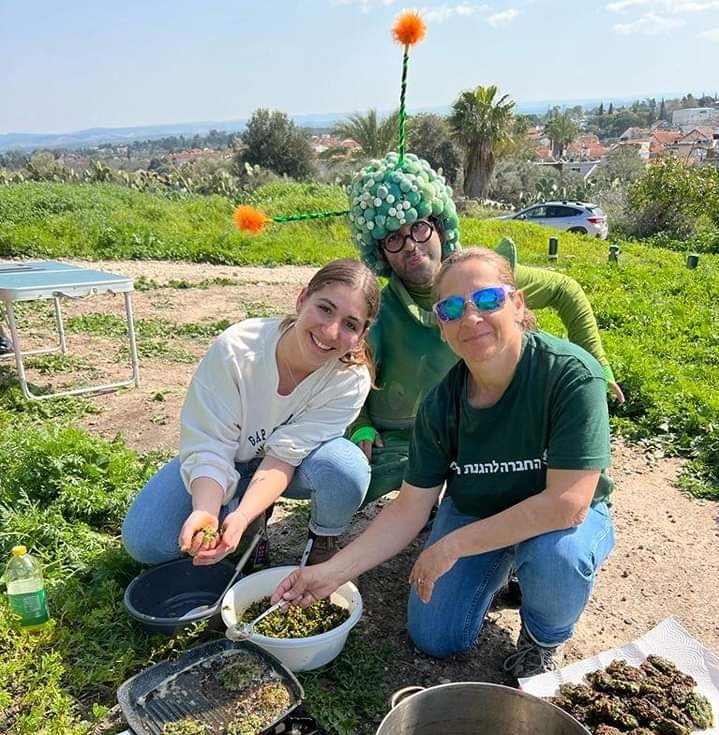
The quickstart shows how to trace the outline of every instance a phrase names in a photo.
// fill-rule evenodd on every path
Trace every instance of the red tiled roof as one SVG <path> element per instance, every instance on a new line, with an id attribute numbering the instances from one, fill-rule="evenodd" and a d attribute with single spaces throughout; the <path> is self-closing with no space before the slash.
<path id="1" fill-rule="evenodd" d="M 709 127 L 696 127 L 680 138 L 681 141 L 688 141 L 702 139 L 712 139 L 714 132 L 713 128 Z"/>
<path id="2" fill-rule="evenodd" d="M 660 130 L 658 129 L 653 131 L 652 136 L 656 141 L 662 145 L 669 145 L 674 143 L 683 136 L 680 130 Z"/>

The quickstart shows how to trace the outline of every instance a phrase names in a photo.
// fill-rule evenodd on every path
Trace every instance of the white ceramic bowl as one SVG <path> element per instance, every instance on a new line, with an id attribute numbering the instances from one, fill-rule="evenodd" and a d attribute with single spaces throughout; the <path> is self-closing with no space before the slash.
<path id="1" fill-rule="evenodd" d="M 347 582 L 331 595 L 329 601 L 350 611 L 350 617 L 336 628 L 325 633 L 309 637 L 292 639 L 278 639 L 256 634 L 250 635 L 250 640 L 274 655 L 292 671 L 301 671 L 319 668 L 335 658 L 343 649 L 350 631 L 360 619 L 363 607 L 361 595 L 353 583 Z M 254 603 L 272 594 L 278 585 L 297 566 L 282 566 L 268 569 L 251 574 L 237 582 L 224 596 L 221 608 L 222 619 L 228 628 L 240 620 L 245 609 Z"/>

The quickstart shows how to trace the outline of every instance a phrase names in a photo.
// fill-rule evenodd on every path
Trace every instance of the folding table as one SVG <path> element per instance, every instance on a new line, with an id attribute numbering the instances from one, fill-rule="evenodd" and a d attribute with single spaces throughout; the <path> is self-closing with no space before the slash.
<path id="1" fill-rule="evenodd" d="M 4 302 L 14 352 L 0 357 L 6 359 L 14 357 L 21 389 L 25 398 L 39 400 L 53 397 L 110 391 L 131 385 L 139 386 L 139 367 L 131 297 L 134 283 L 131 278 L 98 270 L 90 269 L 56 261 L 39 261 L 21 262 L 0 262 L 0 301 Z M 66 354 L 67 350 L 60 299 L 64 297 L 74 298 L 91 296 L 106 293 L 123 293 L 129 338 L 132 377 L 125 381 L 37 395 L 28 390 L 24 364 L 24 356 L 57 352 Z M 53 347 L 22 352 L 13 303 L 21 301 L 45 300 L 53 299 L 58 338 L 58 344 Z"/>

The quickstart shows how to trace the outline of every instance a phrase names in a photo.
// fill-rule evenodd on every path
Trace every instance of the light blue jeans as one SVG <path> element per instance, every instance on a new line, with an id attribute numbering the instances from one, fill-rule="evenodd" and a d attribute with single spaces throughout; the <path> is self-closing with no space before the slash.
<path id="1" fill-rule="evenodd" d="M 285 498 L 311 500 L 310 530 L 321 536 L 335 536 L 343 532 L 350 524 L 354 513 L 361 505 L 369 484 L 369 464 L 359 447 L 343 438 L 337 438 L 321 445 L 306 457 L 297 468 L 291 482 L 283 494 Z M 137 496 L 130 507 L 122 527 L 122 539 L 127 552 L 136 560 L 145 564 L 154 565 L 180 558 L 178 538 L 182 525 L 192 511 L 192 500 L 184 485 L 180 473 L 180 459 L 176 457 L 156 473 Z M 262 459 L 257 459 L 247 463 L 238 463 L 236 467 L 241 476 L 233 500 L 221 509 L 220 521 L 235 508 L 246 490 Z"/>
<path id="2" fill-rule="evenodd" d="M 571 638 L 575 624 L 587 605 L 597 571 L 609 555 L 614 545 L 614 531 L 611 516 L 605 503 L 601 503 L 590 510 L 584 522 L 576 528 L 542 534 L 511 547 L 462 558 L 436 582 L 430 603 L 424 604 L 412 587 L 408 603 L 408 632 L 415 645 L 430 656 L 443 657 L 471 650 L 478 637 L 485 617 L 495 594 L 505 583 L 512 568 L 516 569 L 522 594 L 520 617 L 533 639 L 542 645 L 553 646 Z M 425 548 L 456 529 L 476 521 L 476 517 L 459 513 L 451 498 L 445 498 L 439 509 Z"/>

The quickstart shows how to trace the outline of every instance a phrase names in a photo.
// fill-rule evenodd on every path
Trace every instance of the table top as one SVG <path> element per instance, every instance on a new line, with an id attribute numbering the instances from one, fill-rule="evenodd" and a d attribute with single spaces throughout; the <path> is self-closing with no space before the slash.
<path id="1" fill-rule="evenodd" d="M 133 291 L 133 282 L 131 278 L 99 270 L 91 269 L 57 261 L 14 261 L 0 263 L 0 299 L 7 301 L 15 301 L 45 299 L 61 296 L 77 297 L 109 292 L 120 293 Z"/>

